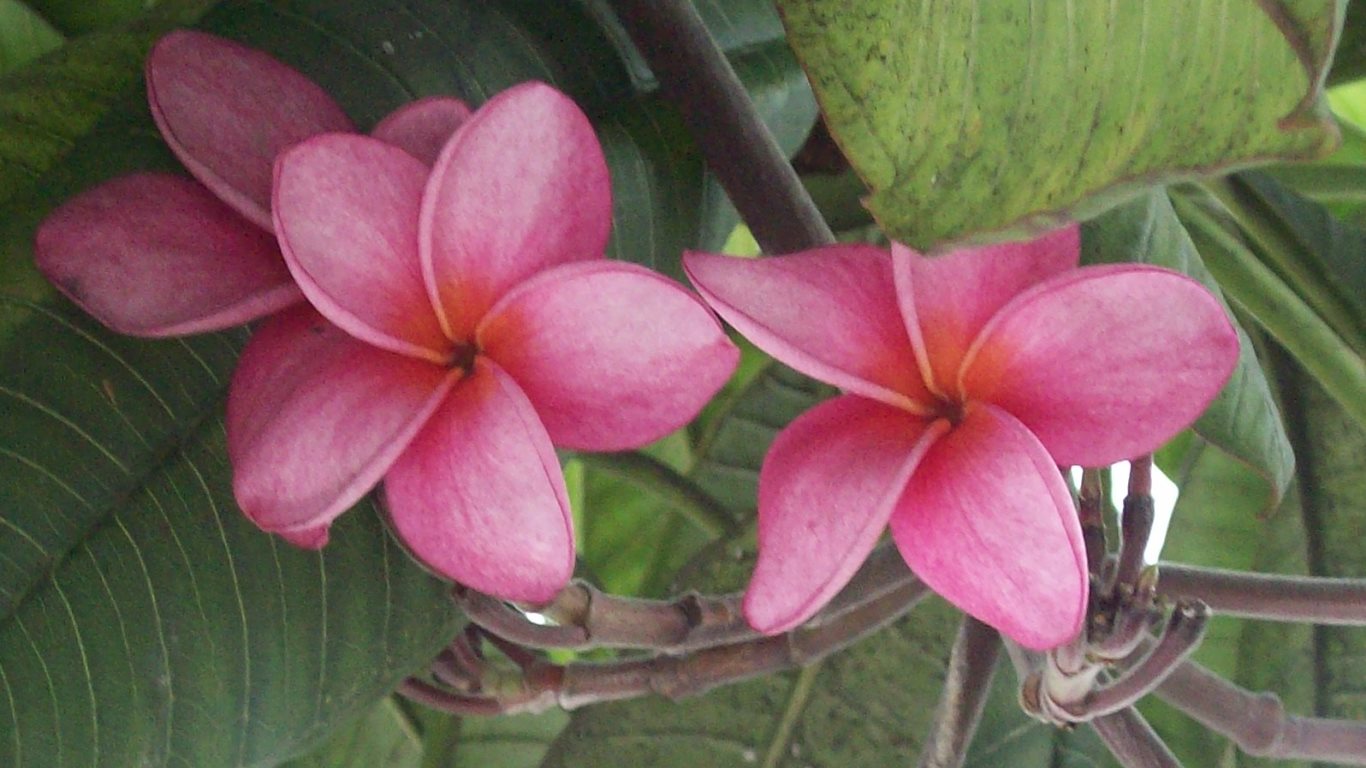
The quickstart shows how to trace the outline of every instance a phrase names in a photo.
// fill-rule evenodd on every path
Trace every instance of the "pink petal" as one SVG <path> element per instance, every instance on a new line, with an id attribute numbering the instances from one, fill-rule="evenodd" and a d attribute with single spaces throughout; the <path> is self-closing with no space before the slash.
<path id="1" fill-rule="evenodd" d="M 693 252 L 684 253 L 684 269 L 705 300 L 738 331 L 769 354 L 793 368 L 847 391 L 920 413 L 928 413 L 932 400 L 921 380 L 897 304 L 890 260 L 886 251 L 866 245 L 836 245 L 796 254 L 759 259 L 745 259 Z"/>
<path id="2" fill-rule="evenodd" d="M 162 37 L 147 59 L 146 76 L 151 112 L 167 143 L 195 177 L 236 210 L 264 229 L 270 227 L 271 166 L 277 154 L 292 144 L 319 133 L 352 130 L 351 123 L 338 106 L 317 84 L 265 53 L 210 34 L 181 29 Z"/>
<path id="3" fill-rule="evenodd" d="M 1077 635 L 1087 604 L 1088 578 L 1080 527 L 1070 495 L 1053 460 L 1023 425 L 1006 413 L 987 404 L 971 404 L 963 421 L 931 448 L 913 474 L 890 522 L 893 537 L 909 566 L 929 586 L 958 607 L 1027 647 L 1040 650 L 1061 644 Z"/>
<path id="4" fill-rule="evenodd" d="M 796 419 L 778 435 L 761 468 L 759 488 L 758 560 L 743 602 L 747 622 L 763 633 L 776 634 L 801 624 L 820 610 L 852 577 L 879 539 L 909 478 L 926 451 L 947 428 L 945 420 L 931 424 L 902 410 L 856 396 L 846 395 L 824 402 Z"/>
<path id="5" fill-rule="evenodd" d="M 375 138 L 405 150 L 428 166 L 434 165 L 442 149 L 460 125 L 466 121 L 472 113 L 463 101 L 450 97 L 436 96 L 422 99 L 404 105 L 387 116 L 371 131 L 371 135 Z"/>
<path id="6" fill-rule="evenodd" d="M 1042 281 L 1076 268 L 1079 260 L 1079 228 L 1073 224 L 1028 242 L 1007 243 L 955 251 L 930 259 L 897 242 L 892 245 L 897 292 L 922 372 L 933 371 L 932 387 L 941 394 L 954 394 L 959 368 L 969 346 L 993 315 L 1020 292 Z"/>
<path id="7" fill-rule="evenodd" d="M 606 244 L 612 215 L 609 176 L 602 151 L 588 119 L 569 98 L 543 83 L 526 83 L 506 90 L 480 108 L 447 144 L 435 166 L 424 197 L 421 224 L 422 263 L 429 290 L 451 338 L 466 339 L 485 312 L 506 290 L 542 269 L 565 262 L 601 258 Z"/>
<path id="8" fill-rule="evenodd" d="M 437 573 L 472 588 L 508 600 L 539 604 L 547 602 L 568 583 L 574 564 L 574 545 L 569 505 L 558 460 L 533 407 L 510 377 L 489 359 L 479 357 L 473 374 L 458 386 L 385 477 L 385 496 L 395 530 L 414 555 Z"/>
<path id="9" fill-rule="evenodd" d="M 281 155 L 277 163 L 274 208 L 276 230 L 287 264 L 306 296 L 325 316 L 356 337 L 387 350 L 442 364 L 449 356 L 449 345 L 435 317 L 423 282 L 417 252 L 417 218 L 428 169 L 404 150 L 367 137 L 348 134 L 332 134 L 309 139 Z"/>
<path id="10" fill-rule="evenodd" d="M 44 220 L 37 233 L 35 249 L 38 268 L 73 301 L 117 332 L 142 336 L 173 336 L 211 331 L 238 325 L 300 301 L 301 297 L 270 234 L 248 223 L 193 180 L 178 176 L 146 173 L 115 179 L 73 197 Z"/>
<path id="11" fill-rule="evenodd" d="M 1102 466 L 1152 451 L 1198 417 L 1222 387 L 1236 364 L 1239 346 L 1236 334 L 1218 301 L 1200 284 L 1181 274 L 1154 267 L 1124 265 L 1081 269 L 1037 286 L 1005 307 L 985 329 L 966 364 L 961 385 L 971 398 L 993 402 L 1022 421 L 1042 442 L 1057 463 Z"/>
<path id="12" fill-rule="evenodd" d="M 232 380 L 227 405 L 227 433 L 235 496 L 243 511 L 259 526 L 268 531 L 304 535 L 304 530 L 324 527 L 365 495 L 380 479 L 457 382 L 458 376 L 439 366 L 396 355 L 356 340 L 306 306 L 277 315 L 250 339 Z"/>
<path id="13" fill-rule="evenodd" d="M 318 550 L 322 549 L 329 542 L 329 525 L 287 531 L 279 531 L 275 533 L 294 546 L 305 549 Z"/>
<path id="14" fill-rule="evenodd" d="M 668 279 L 635 265 L 599 260 L 555 267 L 514 288 L 489 313 L 476 331 L 480 347 L 517 382 L 534 405 L 554 444 L 574 449 L 602 451 L 638 447 L 683 426 L 717 392 L 737 366 L 739 354 L 709 310 L 696 297 Z"/>

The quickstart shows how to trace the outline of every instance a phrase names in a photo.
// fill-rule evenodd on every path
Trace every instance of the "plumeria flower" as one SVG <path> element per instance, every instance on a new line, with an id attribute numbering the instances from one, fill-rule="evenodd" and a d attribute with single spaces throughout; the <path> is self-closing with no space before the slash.
<path id="1" fill-rule="evenodd" d="M 266 54 L 206 33 L 178 30 L 159 40 L 145 64 L 150 109 L 163 137 L 194 178 L 164 173 L 143 173 L 117 178 L 77 195 L 52 213 L 38 230 L 35 249 L 38 266 L 51 281 L 78 305 L 116 331 L 138 336 L 173 336 L 223 329 L 267 315 L 302 300 L 271 233 L 270 197 L 273 161 L 278 152 L 310 136 L 353 129 L 340 107 L 311 80 Z M 436 97 L 408 104 L 375 127 L 374 136 L 403 147 L 428 163 L 470 111 L 456 98 Z"/>
<path id="2" fill-rule="evenodd" d="M 737 364 L 738 352 L 706 305 L 684 288 L 647 269 L 603 258 L 612 216 L 608 169 L 591 126 L 573 102 L 547 85 L 532 83 L 510 88 L 485 104 L 450 138 L 432 170 L 405 152 L 372 138 L 338 133 L 312 138 L 285 152 L 276 163 L 272 211 L 287 266 L 312 306 L 286 311 L 269 322 L 248 343 L 230 388 L 227 417 L 228 446 L 238 503 L 258 526 L 305 543 L 325 540 L 327 525 L 383 479 L 383 497 L 395 531 L 419 560 L 442 576 L 506 599 L 537 603 L 551 599 L 572 575 L 574 552 L 570 512 L 555 446 L 578 450 L 617 450 L 640 446 L 680 427 L 718 390 Z"/>
<path id="3" fill-rule="evenodd" d="M 1238 339 L 1218 301 L 1199 284 L 1171 270 L 1135 265 L 1078 268 L 1079 232 L 1073 225 L 1030 243 L 962 250 L 931 260 L 897 243 L 888 251 L 864 245 L 842 245 L 758 261 L 695 253 L 684 256 L 687 272 L 704 297 L 728 322 L 773 357 L 846 393 L 808 410 L 778 435 L 762 467 L 759 482 L 758 561 L 744 600 L 745 617 L 760 632 L 780 633 L 810 618 L 849 581 L 888 525 L 902 557 L 921 579 L 955 605 L 1031 649 L 1051 648 L 1074 637 L 1086 612 L 1088 577 L 1079 521 L 1058 465 L 1102 466 L 1150 452 L 1201 414 L 1230 374 L 1238 356 Z"/>

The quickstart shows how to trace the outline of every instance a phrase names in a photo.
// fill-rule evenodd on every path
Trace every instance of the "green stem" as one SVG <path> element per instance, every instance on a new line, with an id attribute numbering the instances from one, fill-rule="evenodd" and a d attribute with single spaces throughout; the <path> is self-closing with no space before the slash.
<path id="1" fill-rule="evenodd" d="M 1250 314 L 1307 369 L 1359 424 L 1366 426 L 1366 361 L 1348 345 L 1288 286 L 1235 236 L 1211 219 L 1210 215 L 1195 203 L 1180 196 L 1173 196 L 1173 203 L 1181 217 L 1192 228 L 1191 235 L 1197 239 L 1206 238 L 1214 246 L 1200 249 L 1206 265 L 1230 297 Z"/>
<path id="2" fill-rule="evenodd" d="M 667 465 L 645 454 L 637 452 L 619 452 L 615 453 L 583 453 L 575 455 L 586 467 L 612 475 L 654 495 L 677 510 L 682 516 L 712 538 L 730 537 L 737 532 L 737 523 L 725 509 L 690 480 Z"/>

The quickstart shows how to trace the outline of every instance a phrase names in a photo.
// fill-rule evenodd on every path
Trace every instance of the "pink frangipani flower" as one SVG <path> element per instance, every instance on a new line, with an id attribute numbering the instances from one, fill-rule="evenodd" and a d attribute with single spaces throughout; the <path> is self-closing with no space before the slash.
<path id="1" fill-rule="evenodd" d="M 738 352 L 706 305 L 684 288 L 646 269 L 603 258 L 612 215 L 608 169 L 590 123 L 568 97 L 541 83 L 511 87 L 484 105 L 450 138 L 432 169 L 391 145 L 363 136 L 332 134 L 312 138 L 285 152 L 276 162 L 272 210 L 285 261 L 312 307 L 288 310 L 270 321 L 249 341 L 231 385 L 226 419 L 237 502 L 256 524 L 300 543 L 321 545 L 330 522 L 383 479 L 383 495 L 394 529 L 419 560 L 445 577 L 503 598 L 536 603 L 549 600 L 571 576 L 574 554 L 570 512 L 555 449 L 616 450 L 639 446 L 682 426 L 718 390 L 737 364 Z"/>
<path id="2" fill-rule="evenodd" d="M 1075 636 L 1086 611 L 1088 578 L 1079 520 L 1058 465 L 1102 466 L 1150 452 L 1200 415 L 1231 373 L 1239 353 L 1236 334 L 1217 300 L 1198 283 L 1173 271 L 1136 265 L 1079 268 L 1079 230 L 1072 225 L 1033 242 L 962 250 L 931 260 L 897 243 L 888 251 L 864 245 L 839 245 L 787 256 L 750 261 L 700 253 L 685 254 L 685 266 L 696 287 L 722 317 L 775 358 L 845 392 L 803 414 L 778 435 L 762 467 L 759 482 L 758 561 L 744 600 L 745 616 L 757 630 L 776 634 L 806 621 L 847 583 L 887 527 L 910 569 L 950 602 L 1031 649 L 1051 648 Z"/>
<path id="3" fill-rule="evenodd" d="M 274 157 L 285 148 L 317 134 L 353 129 L 340 107 L 311 80 L 264 53 L 206 33 L 179 30 L 159 40 L 145 65 L 149 104 L 160 133 L 195 179 L 167 173 L 140 173 L 117 178 L 83 192 L 54 211 L 38 229 L 35 248 L 38 267 L 68 297 L 113 330 L 132 335 L 162 337 L 219 330 L 258 318 L 303 300 L 271 234 L 270 195 Z M 460 100 L 437 96 L 408 104 L 377 125 L 373 135 L 406 149 L 427 162 L 470 112 Z"/>

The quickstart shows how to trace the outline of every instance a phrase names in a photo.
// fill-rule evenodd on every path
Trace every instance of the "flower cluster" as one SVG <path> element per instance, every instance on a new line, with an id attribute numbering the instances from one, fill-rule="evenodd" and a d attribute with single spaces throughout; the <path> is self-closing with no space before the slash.
<path id="1" fill-rule="evenodd" d="M 589 451 L 638 447 L 686 424 L 733 372 L 739 353 L 697 297 L 649 270 L 604 258 L 612 213 L 608 169 L 589 121 L 566 96 L 534 82 L 504 91 L 472 114 L 453 98 L 421 100 L 383 120 L 370 137 L 354 133 L 340 109 L 314 83 L 262 53 L 201 33 L 179 32 L 158 43 L 147 66 L 149 100 L 163 135 L 195 179 L 143 174 L 111 181 L 74 198 L 45 221 L 37 236 L 38 266 L 72 299 L 117 331 L 155 336 L 214 330 L 275 313 L 249 340 L 231 384 L 227 412 L 228 446 L 238 504 L 257 525 L 302 546 L 323 547 L 330 523 L 383 479 L 385 505 L 397 534 L 424 564 L 446 577 L 508 599 L 544 603 L 568 582 L 575 561 L 571 517 L 555 446 Z"/>
<path id="2" fill-rule="evenodd" d="M 177 32 L 158 43 L 147 64 L 148 98 L 158 127 L 191 175 L 139 174 L 107 182 L 72 199 L 44 222 L 37 235 L 38 266 L 75 302 L 115 330 L 154 337 L 208 331 L 268 317 L 247 344 L 230 387 L 227 411 L 228 446 L 238 504 L 258 526 L 308 548 L 324 546 L 331 521 L 380 483 L 393 528 L 419 560 L 446 577 L 506 599 L 543 603 L 565 585 L 575 561 L 571 517 L 555 448 L 617 450 L 640 446 L 684 425 L 732 374 L 739 354 L 706 304 L 775 358 L 843 390 L 784 429 L 762 466 L 759 495 L 759 559 L 744 603 L 748 621 L 764 632 L 781 632 L 806 620 L 844 586 L 887 527 L 910 567 L 948 600 L 1031 648 L 1050 648 L 1075 634 L 1086 609 L 1087 575 L 1077 516 L 1059 465 L 1103 465 L 1151 451 L 1203 411 L 1234 367 L 1239 342 L 1218 302 L 1196 282 L 1170 271 L 1136 265 L 1079 269 L 1075 225 L 1029 243 L 965 250 L 930 260 L 904 247 L 838 246 L 760 261 L 687 253 L 685 267 L 705 301 L 649 270 L 604 258 L 612 215 L 609 172 L 590 122 L 568 97 L 539 82 L 509 88 L 473 112 L 451 97 L 415 101 L 363 136 L 319 86 L 267 55 L 203 33 Z"/>

